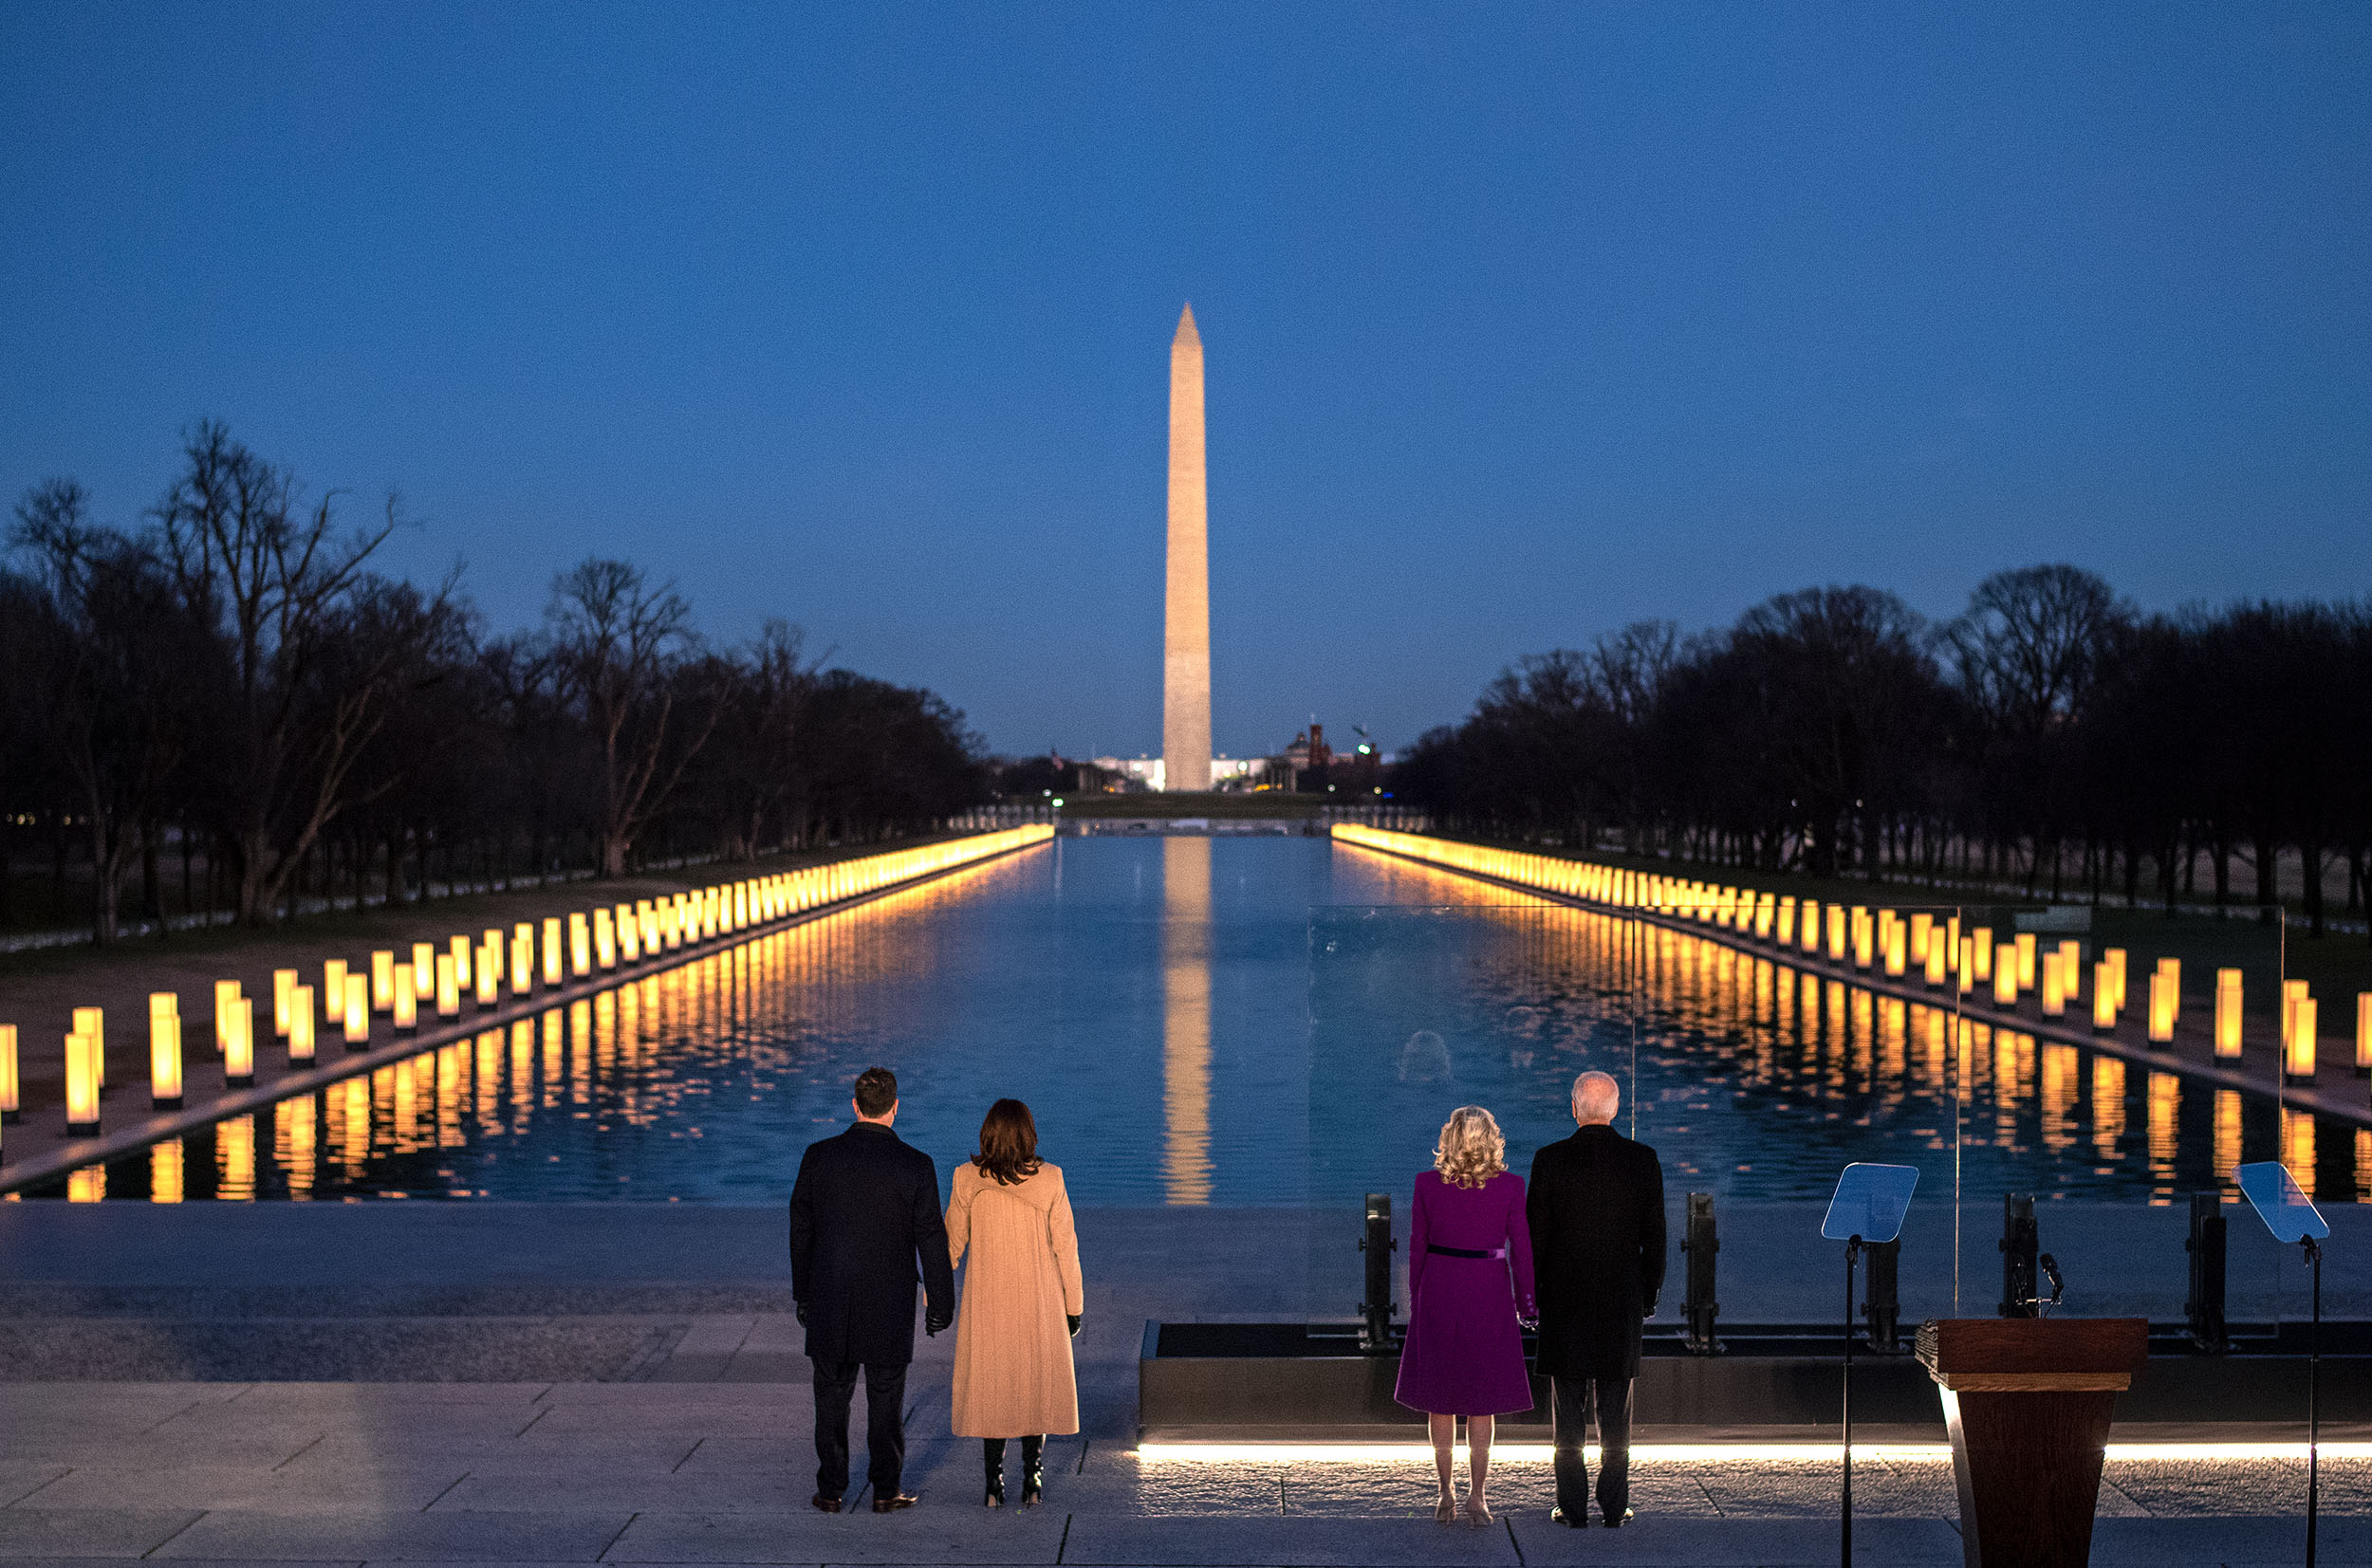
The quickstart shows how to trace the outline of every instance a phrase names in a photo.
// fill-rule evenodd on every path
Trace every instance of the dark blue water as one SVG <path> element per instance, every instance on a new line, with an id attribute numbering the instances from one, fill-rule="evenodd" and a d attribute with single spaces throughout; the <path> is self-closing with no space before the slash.
<path id="1" fill-rule="evenodd" d="M 1538 1145 L 1571 1130 L 1565 1109 L 1572 1075 L 1588 1066 L 1614 1072 L 1627 1089 L 1622 1122 L 1660 1149 L 1674 1185 L 1748 1199 L 1824 1197 L 1848 1159 L 1918 1164 L 1926 1191 L 1948 1191 L 1956 1167 L 1969 1190 L 2168 1201 L 2249 1159 L 2287 1155 L 2328 1200 L 2355 1197 L 2372 1137 L 2113 1059 L 1973 1024 L 1952 1050 L 1952 1020 L 1682 935 L 1542 903 L 1382 857 L 1313 839 L 1067 839 L 741 947 L 55 1184 L 46 1194 L 137 1199 L 412 1197 L 754 1202 L 785 1197 L 804 1144 L 846 1123 L 849 1080 L 876 1062 L 898 1072 L 905 1099 L 898 1130 L 947 1165 L 971 1152 L 981 1114 L 997 1096 L 1024 1098 L 1080 1201 L 1100 1204 L 1346 1204 L 1367 1190 L 1400 1190 L 1424 1165 L 1447 1111 L 1475 1101 L 1498 1115 L 1519 1170 Z"/>

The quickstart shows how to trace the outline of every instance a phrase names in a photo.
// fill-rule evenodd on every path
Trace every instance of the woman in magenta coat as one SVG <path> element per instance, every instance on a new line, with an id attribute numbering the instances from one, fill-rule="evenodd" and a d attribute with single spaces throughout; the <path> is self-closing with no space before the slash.
<path id="1" fill-rule="evenodd" d="M 1470 1482 L 1464 1512 L 1477 1529 L 1492 1523 L 1485 1494 L 1495 1415 L 1528 1411 L 1534 1405 L 1521 1343 L 1520 1324 L 1535 1320 L 1534 1280 L 1523 1181 L 1505 1168 L 1505 1140 L 1490 1112 L 1476 1105 L 1456 1109 L 1441 1131 L 1434 1170 L 1418 1177 L 1412 1208 L 1409 1260 L 1411 1312 L 1395 1394 L 1400 1405 L 1427 1411 L 1438 1475 L 1436 1521 L 1451 1523 L 1458 1511 L 1452 1482 L 1456 1417 L 1469 1419 Z"/>

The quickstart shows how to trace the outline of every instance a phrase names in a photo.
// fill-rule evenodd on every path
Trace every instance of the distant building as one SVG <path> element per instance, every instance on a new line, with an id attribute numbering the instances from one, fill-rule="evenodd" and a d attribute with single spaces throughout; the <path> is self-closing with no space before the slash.
<path id="1" fill-rule="evenodd" d="M 1134 760 L 1103 755 L 1092 760 L 1097 767 L 1121 780 L 1120 789 L 1166 789 L 1166 770 L 1163 758 L 1141 755 Z M 1262 766 L 1261 759 L 1232 759 L 1220 754 L 1210 761 L 1211 788 L 1217 790 L 1243 789 Z"/>

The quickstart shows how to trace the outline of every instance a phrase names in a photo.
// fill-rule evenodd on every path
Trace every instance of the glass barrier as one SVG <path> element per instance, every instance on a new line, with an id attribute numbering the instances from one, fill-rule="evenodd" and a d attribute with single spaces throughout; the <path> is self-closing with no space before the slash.
<path id="1" fill-rule="evenodd" d="M 1362 1190 L 1390 1191 L 1401 1207 L 1450 1110 L 1473 1102 L 1494 1112 L 1519 1174 L 1543 1144 L 1572 1131 L 1566 1099 L 1575 1074 L 1599 1067 L 1624 1085 L 1619 1129 L 1656 1147 L 1665 1168 L 1671 1246 L 1667 1307 L 1677 1310 L 1685 1194 L 1711 1194 L 1720 1235 L 1719 1295 L 1725 1323 L 1833 1319 L 1831 1269 L 1813 1241 L 1840 1169 L 1857 1160 L 1915 1166 L 1920 1178 L 1899 1245 L 1902 1320 L 2016 1311 L 2049 1310 L 2083 1316 L 2135 1314 L 2213 1339 L 2220 1319 L 2253 1333 L 2305 1315 L 2303 1265 L 2237 1210 L 2236 1165 L 2277 1158 L 2323 1208 L 2372 1198 L 2372 1131 L 2351 996 L 2336 1031 L 2305 1000 L 2279 926 L 2068 905 L 1878 903 L 1770 900 L 1710 884 L 1660 883 L 1644 908 L 1527 897 L 1522 886 L 1400 862 L 1390 875 L 1400 902 L 1319 909 L 1311 923 L 1311 1200 L 1350 1209 Z M 2225 1264 L 2220 1315 L 2206 1264 L 2220 1218 Z M 1389 859 L 1365 847 L 1338 846 L 1338 855 Z"/>

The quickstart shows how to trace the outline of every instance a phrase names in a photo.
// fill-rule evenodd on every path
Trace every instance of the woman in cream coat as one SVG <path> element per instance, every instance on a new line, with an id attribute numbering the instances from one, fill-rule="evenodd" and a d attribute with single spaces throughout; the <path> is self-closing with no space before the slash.
<path id="1" fill-rule="evenodd" d="M 983 1439 L 987 1506 L 1004 1503 L 1003 1463 L 1007 1438 L 1020 1437 L 1023 1472 L 1021 1504 L 1031 1507 L 1041 1501 L 1043 1436 L 1079 1430 L 1077 1395 L 1070 1339 L 1079 1330 L 1084 1301 L 1072 1214 L 1060 1168 L 1037 1158 L 1034 1121 L 1025 1103 L 1008 1098 L 995 1102 L 983 1121 L 978 1153 L 954 1171 L 946 1220 L 952 1264 L 965 1267 L 953 1376 L 953 1432 Z"/>

